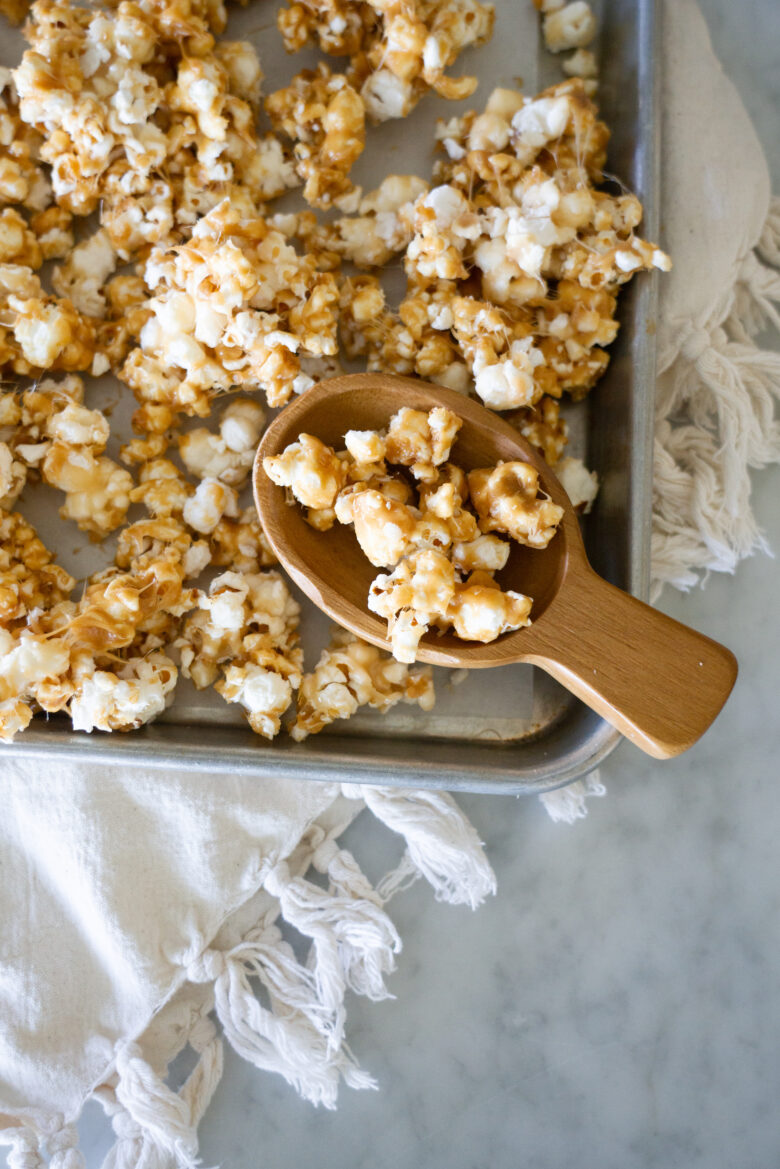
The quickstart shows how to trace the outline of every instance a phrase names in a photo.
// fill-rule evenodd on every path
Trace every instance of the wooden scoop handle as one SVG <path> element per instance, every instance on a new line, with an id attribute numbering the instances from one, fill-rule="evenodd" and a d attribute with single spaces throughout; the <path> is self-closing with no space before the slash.
<path id="1" fill-rule="evenodd" d="M 682 624 L 606 582 L 588 566 L 556 598 L 554 643 L 529 657 L 644 751 L 657 758 L 668 758 L 683 752 L 700 738 L 721 710 L 737 678 L 737 660 L 728 648 Z"/>

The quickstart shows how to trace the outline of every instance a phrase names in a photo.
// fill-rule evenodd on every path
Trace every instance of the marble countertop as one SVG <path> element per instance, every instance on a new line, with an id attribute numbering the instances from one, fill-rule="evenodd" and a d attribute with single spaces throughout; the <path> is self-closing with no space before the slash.
<path id="1" fill-rule="evenodd" d="M 780 1012 L 778 986 L 780 767 L 778 572 L 776 561 L 760 556 L 692 595 L 667 597 L 667 611 L 736 649 L 741 676 L 724 714 L 699 745 L 678 760 L 659 765 L 624 743 L 601 770 L 609 798 L 590 801 L 590 816 L 571 827 L 551 822 L 538 800 L 470 796 L 460 800 L 484 840 L 497 875 L 499 894 L 477 912 L 437 905 L 424 882 L 397 898 L 390 909 L 405 943 L 389 1001 L 376 1005 L 352 999 L 348 1035 L 358 1059 L 380 1080 L 380 1093 L 343 1091 L 338 1112 L 314 1111 L 277 1078 L 259 1073 L 229 1052 L 225 1075 L 202 1128 L 202 1163 L 236 1169 L 317 1166 L 321 1169 L 567 1169 L 575 1165 L 596 1169 L 767 1169 L 780 1161 Z M 780 189 L 780 144 L 777 137 L 779 8 L 775 0 L 702 0 L 717 49 L 745 98 L 772 162 L 776 189 Z M 780 467 L 754 481 L 757 514 L 771 544 L 780 549 Z M 352 830 L 351 846 L 363 857 L 386 848 L 386 833 L 363 817 Z M 107 1135 L 94 1110 L 86 1113 L 81 1130 L 91 1169 L 107 1149 Z"/>

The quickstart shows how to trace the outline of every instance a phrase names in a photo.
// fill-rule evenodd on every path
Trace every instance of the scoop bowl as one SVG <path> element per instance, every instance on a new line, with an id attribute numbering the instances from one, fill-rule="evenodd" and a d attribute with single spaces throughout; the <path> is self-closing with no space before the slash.
<path id="1" fill-rule="evenodd" d="M 567 495 L 543 458 L 510 424 L 475 401 L 453 391 L 415 379 L 376 373 L 345 375 L 323 381 L 289 404 L 267 428 L 256 455 L 253 478 L 257 510 L 267 537 L 281 564 L 302 591 L 336 622 L 374 645 L 390 650 L 385 622 L 367 609 L 368 589 L 378 570 L 366 559 L 350 527 L 337 524 L 325 533 L 306 524 L 303 509 L 287 504 L 285 490 L 272 483 L 262 468 L 263 458 L 278 454 L 304 431 L 341 450 L 346 429 L 385 429 L 391 416 L 402 406 L 424 411 L 443 405 L 463 420 L 450 460 L 467 471 L 514 459 L 531 463 L 538 472 L 541 488 L 565 510 L 559 529 L 545 550 L 533 550 L 511 541 L 509 561 L 496 578 L 501 585 L 532 597 L 531 625 L 486 644 L 462 641 L 451 632 L 427 634 L 420 643 L 417 660 L 454 668 L 484 668 L 527 662 L 543 668 L 648 754 L 661 759 L 677 755 L 697 741 L 721 710 L 736 680 L 737 662 L 730 650 L 620 590 L 597 575 L 588 562 L 576 514 Z"/>

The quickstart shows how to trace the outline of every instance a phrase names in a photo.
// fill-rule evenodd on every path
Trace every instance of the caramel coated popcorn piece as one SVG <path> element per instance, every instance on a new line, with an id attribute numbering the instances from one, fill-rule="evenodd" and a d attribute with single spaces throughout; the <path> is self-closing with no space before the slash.
<path id="1" fill-rule="evenodd" d="M 332 508 L 337 496 L 346 483 L 347 471 L 345 462 L 337 456 L 333 450 L 314 436 L 305 433 L 300 435 L 298 441 L 288 446 L 281 455 L 263 458 L 263 470 L 276 485 L 289 488 L 294 498 L 305 507 L 317 509 Z"/>
<path id="2" fill-rule="evenodd" d="M 530 624 L 531 598 L 512 591 L 502 591 L 493 580 L 484 580 L 482 572 L 476 572 L 463 584 L 458 586 L 447 613 L 447 619 L 452 625 L 458 637 L 467 640 L 489 643 L 506 632 L 512 631 Z"/>
<path id="3" fill-rule="evenodd" d="M 403 407 L 390 420 L 386 441 L 386 457 L 390 463 L 408 466 L 415 478 L 425 481 L 435 479 L 438 466 L 447 461 L 453 443 L 462 424 L 461 420 L 450 411 L 442 407 L 436 407 L 427 413 Z"/>
<path id="4" fill-rule="evenodd" d="M 266 99 L 266 108 L 273 126 L 293 141 L 296 171 L 304 183 L 303 196 L 311 205 L 325 208 L 342 203 L 344 197 L 354 190 L 348 176 L 352 166 L 365 147 L 365 109 L 363 100 L 343 74 L 333 73 L 326 64 L 320 63 L 316 70 L 304 70 L 295 77 L 290 85 L 275 92 Z"/>
<path id="5" fill-rule="evenodd" d="M 188 431 L 178 438 L 179 452 L 187 470 L 197 478 L 215 478 L 232 487 L 239 489 L 245 485 L 253 464 L 257 445 L 265 423 L 265 413 L 260 404 L 246 397 L 231 400 L 222 413 L 217 435 L 203 428 Z"/>
<path id="6" fill-rule="evenodd" d="M 245 573 L 256 573 L 262 568 L 271 567 L 278 562 L 261 526 L 255 507 L 244 508 L 237 517 L 224 516 L 207 536 L 212 563 L 217 566 Z"/>
<path id="7" fill-rule="evenodd" d="M 385 713 L 399 702 L 416 703 L 424 711 L 432 710 L 435 699 L 431 667 L 424 667 L 414 670 L 344 630 L 334 630 L 330 645 L 322 653 L 314 671 L 303 676 L 297 696 L 297 715 L 290 733 L 299 742 L 338 719 L 349 719 L 360 707 L 367 706 Z"/>
<path id="8" fill-rule="evenodd" d="M 27 477 L 27 469 L 24 463 L 17 460 L 12 449 L 7 443 L 0 441 L 0 508 L 8 510 L 13 506 L 24 488 Z"/>
<path id="9" fill-rule="evenodd" d="M 130 494 L 134 483 L 129 472 L 107 457 L 95 454 L 90 446 L 75 445 L 56 439 L 51 444 L 41 464 L 42 477 L 46 483 L 63 491 L 66 497 L 60 512 L 61 518 L 74 520 L 79 528 L 101 538 L 112 531 L 124 520 L 131 501 Z"/>
<path id="10" fill-rule="evenodd" d="M 550 51 L 555 53 L 587 46 L 592 41 L 596 31 L 596 19 L 590 5 L 583 0 L 575 0 L 573 2 L 549 12 L 545 15 L 543 26 L 545 44 Z"/>
<path id="11" fill-rule="evenodd" d="M 75 247 L 61 266 L 55 268 L 51 282 L 59 295 L 68 298 L 81 313 L 94 318 L 100 318 L 106 315 L 106 303 L 102 289 L 117 265 L 117 256 L 108 235 L 102 228 Z"/>
<path id="12" fill-rule="evenodd" d="M 140 402 L 198 416 L 207 416 L 213 396 L 235 388 L 262 389 L 271 405 L 281 405 L 312 380 L 301 373 L 299 352 L 317 356 L 335 353 L 337 289 L 332 274 L 318 272 L 314 258 L 300 255 L 261 218 L 242 218 L 241 211 L 226 200 L 197 222 L 189 241 L 172 249 L 154 251 L 145 266 L 145 280 L 154 293 L 147 306 L 151 314 L 140 334 L 140 347 L 131 352 L 120 373 Z M 167 421 L 147 428 L 161 433 L 170 425 Z"/>
<path id="13" fill-rule="evenodd" d="M 53 562 L 53 553 L 46 548 L 31 525 L 20 514 L 2 509 L 0 513 L 0 625 L 4 627 L 25 618 L 36 609 L 47 609 L 66 599 L 75 585 L 74 579 L 62 568 Z"/>
<path id="14" fill-rule="evenodd" d="M 588 470 L 580 458 L 566 457 L 557 464 L 555 470 L 560 482 L 577 512 L 587 514 L 591 509 L 599 490 L 599 483 L 596 473 Z"/>
<path id="15" fill-rule="evenodd" d="M 158 716 L 172 701 L 178 675 L 177 667 L 164 653 L 156 652 L 142 658 L 133 656 L 115 670 L 87 668 L 79 672 L 77 684 L 68 706 L 74 730 L 128 731 L 137 728 Z"/>
<path id="16" fill-rule="evenodd" d="M 391 573 L 378 575 L 369 587 L 368 608 L 386 619 L 393 655 L 399 662 L 410 663 L 415 662 L 419 641 L 433 623 L 445 621 L 447 612 L 455 595 L 457 579 L 455 569 L 448 557 L 435 550 L 422 550 L 404 558 Z"/>
<path id="17" fill-rule="evenodd" d="M 568 426 L 560 411 L 560 404 L 555 398 L 543 397 L 535 406 L 524 409 L 508 417 L 510 421 L 530 444 L 541 452 L 547 463 L 552 467 L 557 464 L 568 442 Z"/>
<path id="18" fill-rule="evenodd" d="M 37 373 L 43 370 L 89 370 L 95 351 L 95 331 L 93 323 L 77 311 L 71 302 L 46 294 L 38 278 L 28 266 L 0 263 L 0 368 L 22 375 Z"/>
<path id="19" fill-rule="evenodd" d="M 478 514 L 480 525 L 485 532 L 497 531 L 506 533 L 519 542 L 534 548 L 545 548 L 553 537 L 563 515 L 563 509 L 539 493 L 539 474 L 530 464 L 515 461 L 498 464 L 495 468 L 476 469 L 467 474 L 471 499 Z"/>
<path id="20" fill-rule="evenodd" d="M 38 161 L 41 142 L 41 136 L 23 123 L 19 114 L 18 101 L 12 71 L 0 66 L 0 204 L 19 205 L 33 212 L 42 212 L 50 202 L 51 185 Z"/>
<path id="21" fill-rule="evenodd" d="M 280 574 L 271 571 L 263 573 L 226 572 L 215 578 L 206 594 L 200 594 L 198 610 L 187 618 L 177 645 L 181 654 L 182 672 L 201 688 L 215 682 L 221 672 L 222 678 L 215 687 L 227 702 L 237 702 L 243 707 L 253 731 L 267 738 L 273 738 L 280 729 L 282 716 L 287 709 L 301 680 L 302 658 L 297 632 L 299 610 Z"/>

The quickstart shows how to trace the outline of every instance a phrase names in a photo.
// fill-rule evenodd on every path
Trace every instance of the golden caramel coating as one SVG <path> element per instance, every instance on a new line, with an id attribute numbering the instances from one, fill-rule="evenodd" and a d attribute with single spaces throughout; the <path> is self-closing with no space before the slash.
<path id="1" fill-rule="evenodd" d="M 391 573 L 378 575 L 369 587 L 368 608 L 386 619 L 393 656 L 400 662 L 410 663 L 416 661 L 418 643 L 431 625 L 446 622 L 446 614 L 455 595 L 457 580 L 455 568 L 447 556 L 437 550 L 427 549 L 413 553 L 401 560 Z"/>
<path id="2" fill-rule="evenodd" d="M 129 354 L 120 374 L 142 404 L 165 407 L 172 414 L 157 423 L 147 420 L 145 430 L 162 434 L 170 424 L 169 418 L 179 412 L 202 417 L 208 414 L 212 397 L 235 388 L 264 391 L 271 405 L 280 405 L 312 383 L 301 371 L 299 352 L 315 355 L 335 354 L 337 289 L 332 274 L 319 272 L 312 256 L 301 256 L 261 218 L 242 218 L 241 211 L 227 200 L 197 222 L 189 242 L 167 250 L 154 250 L 145 267 L 145 279 L 154 294 L 147 304 L 152 313 L 141 331 L 140 346 Z"/>
<path id="3" fill-rule="evenodd" d="M 407 550 L 413 537 L 419 517 L 417 510 L 390 498 L 378 490 L 369 489 L 347 496 L 348 507 L 336 507 L 336 514 L 340 523 L 353 523 L 357 541 L 369 561 L 377 567 L 389 566 L 397 563 Z"/>
<path id="4" fill-rule="evenodd" d="M 27 466 L 16 458 L 14 451 L 6 442 L 0 441 L 0 508 L 8 510 L 13 506 L 21 493 L 27 481 Z"/>
<path id="5" fill-rule="evenodd" d="M 538 472 L 528 463 L 514 461 L 499 464 L 493 468 L 476 469 L 468 473 L 470 496 L 479 518 L 480 527 L 486 532 L 498 531 L 506 533 L 518 542 L 533 548 L 545 548 L 553 537 L 563 516 L 563 509 L 540 493 Z"/>
<path id="6" fill-rule="evenodd" d="M 11 70 L 0 66 L 0 205 L 19 205 L 33 212 L 42 212 L 50 202 L 51 184 L 38 160 L 42 139 L 38 133 L 23 123 L 19 115 L 17 95 Z"/>
<path id="7" fill-rule="evenodd" d="M 511 415 L 507 418 L 531 445 L 540 451 L 548 464 L 553 467 L 561 457 L 568 441 L 568 425 L 561 415 L 559 401 L 554 398 L 544 396 L 535 406 L 526 408 Z"/>
<path id="8" fill-rule="evenodd" d="M 427 191 L 428 184 L 418 177 L 411 175 L 389 175 L 378 188 L 361 199 L 355 215 L 343 217 L 322 225 L 310 233 L 306 243 L 321 251 L 345 258 L 361 268 L 380 268 L 408 246 L 414 234 L 412 204 Z"/>
<path id="9" fill-rule="evenodd" d="M 265 412 L 258 402 L 247 398 L 233 398 L 222 412 L 219 425 L 219 432 L 215 434 L 204 428 L 195 428 L 178 437 L 179 454 L 188 471 L 197 478 L 216 478 L 228 485 L 238 489 L 245 485 L 253 464 L 256 448 L 265 423 Z"/>
<path id="10" fill-rule="evenodd" d="M 75 585 L 74 579 L 63 569 L 53 562 L 53 553 L 46 548 L 31 525 L 18 513 L 0 510 L 0 625 L 6 627 L 24 618 L 35 609 L 47 609 L 68 597 Z"/>
<path id="11" fill-rule="evenodd" d="M 14 209 L 6 207 L 0 213 L 0 264 L 23 264 L 32 269 L 38 269 L 43 262 L 42 250 L 34 233 L 29 227 L 26 220 Z"/>
<path id="12" fill-rule="evenodd" d="M 273 134 L 258 136 L 255 124 L 261 74 L 255 51 L 248 43 L 215 42 L 212 32 L 223 28 L 224 7 L 193 3 L 121 2 L 110 10 L 78 8 L 68 0 L 37 0 L 26 31 L 30 46 L 15 74 L 23 120 L 45 137 L 40 156 L 51 165 L 56 200 L 68 210 L 83 216 L 100 206 L 102 225 L 119 255 L 126 259 L 148 245 L 166 240 L 179 228 L 188 228 L 232 189 L 234 202 L 250 214 L 296 181 L 291 165 Z"/>
<path id="13" fill-rule="evenodd" d="M 37 374 L 44 370 L 90 370 L 95 352 L 95 331 L 93 323 L 77 311 L 70 301 L 49 295 L 44 291 L 38 278 L 29 267 L 16 264 L 0 264 L 0 370 L 23 375 Z"/>
<path id="14" fill-rule="evenodd" d="M 476 77 L 451 78 L 445 74 L 465 47 L 484 43 L 492 33 L 493 6 L 473 0 L 370 0 L 366 3 L 346 3 L 342 0 L 288 0 L 288 8 L 281 8 L 276 19 L 288 51 L 293 52 L 312 42 L 328 54 L 350 57 L 349 78 L 359 88 L 371 118 L 377 121 L 406 116 L 424 93 L 431 88 L 444 98 L 459 99 L 469 96 L 476 86 Z"/>
<path id="15" fill-rule="evenodd" d="M 375 30 L 377 16 L 373 7 L 368 3 L 352 0 L 305 0 L 296 3 L 289 0 L 287 7 L 281 6 L 277 13 L 277 24 L 288 53 L 296 52 L 312 41 L 323 51 L 330 56 L 352 56 L 361 50 L 367 37 Z"/>
<path id="16" fill-rule="evenodd" d="M 403 407 L 390 419 L 386 439 L 386 457 L 390 463 L 409 467 L 415 478 L 425 482 L 435 480 L 438 466 L 447 461 L 453 443 L 462 424 L 461 420 L 450 411 L 442 407 L 436 407 L 427 413 Z"/>
<path id="17" fill-rule="evenodd" d="M 365 147 L 365 107 L 362 99 L 343 74 L 333 73 L 325 63 L 320 63 L 316 70 L 304 70 L 295 77 L 289 86 L 275 91 L 266 99 L 265 106 L 274 128 L 294 142 L 295 170 L 304 183 L 303 196 L 311 205 L 324 208 L 342 205 L 344 197 L 355 190 L 348 176 L 352 166 Z"/>
<path id="18" fill-rule="evenodd" d="M 29 722 L 34 705 L 51 712 L 66 709 L 70 701 L 81 692 L 81 683 L 118 651 L 130 645 L 142 630 L 162 615 L 177 619 L 197 602 L 196 594 L 182 588 L 183 569 L 175 551 L 168 550 L 163 556 L 146 560 L 137 570 L 122 573 L 114 567 L 92 577 L 78 603 L 61 600 L 44 610 L 35 610 L 25 628 L 0 630 L 0 737 L 7 739 Z M 142 691 L 138 693 L 138 712 L 127 718 L 132 725 L 138 725 L 141 710 L 150 710 L 149 717 L 158 711 L 156 703 L 149 705 Z"/>
<path id="19" fill-rule="evenodd" d="M 172 550 L 180 558 L 185 579 L 196 578 L 211 562 L 210 549 L 205 540 L 195 539 L 179 518 L 171 516 L 141 520 L 127 526 L 119 533 L 115 562 L 118 567 L 136 569 Z"/>
<path id="20" fill-rule="evenodd" d="M 84 662 L 84 668 L 75 671 L 75 689 L 67 705 L 74 729 L 89 732 L 95 729 L 106 731 L 127 731 L 138 728 L 158 716 L 172 700 L 179 672 L 174 663 L 164 653 L 154 652 L 142 657 L 130 657 L 116 670 L 96 669 L 94 661 Z"/>
<path id="21" fill-rule="evenodd" d="M 299 742 L 338 719 L 349 719 L 359 708 L 367 706 L 385 713 L 399 702 L 417 703 L 424 712 L 432 709 L 435 700 L 432 672 L 429 666 L 414 670 L 344 630 L 335 629 L 328 647 L 323 651 L 313 672 L 303 676 L 298 692 L 296 719 L 289 733 Z"/>
<path id="22" fill-rule="evenodd" d="M 102 538 L 115 529 L 124 519 L 131 502 L 130 495 L 133 485 L 132 477 L 127 471 L 105 456 L 96 456 L 88 446 L 80 447 L 54 439 L 40 466 L 44 482 L 65 492 L 65 502 L 60 509 L 61 518 L 74 520 L 79 528 Z"/>
<path id="23" fill-rule="evenodd" d="M 243 509 L 237 517 L 223 517 L 208 535 L 208 544 L 211 556 L 211 563 L 215 566 L 245 573 L 257 573 L 262 568 L 271 567 L 277 563 L 277 559 L 266 538 L 254 506 Z"/>
<path id="24" fill-rule="evenodd" d="M 297 634 L 299 609 L 278 572 L 260 573 L 226 572 L 215 578 L 206 594 L 200 593 L 197 610 L 187 618 L 176 644 L 180 651 L 182 671 L 199 689 L 214 683 L 221 671 L 222 677 L 215 687 L 227 702 L 237 702 L 243 707 L 253 730 L 264 737 L 273 738 L 279 731 L 282 717 L 301 681 L 302 657 Z"/>
<path id="25" fill-rule="evenodd" d="M 194 488 L 184 477 L 178 467 L 166 458 L 161 457 L 150 460 L 141 467 L 139 474 L 139 484 L 131 490 L 131 502 L 142 503 L 153 518 L 181 517 L 185 505 L 194 492 Z"/>
<path id="26" fill-rule="evenodd" d="M 333 507 L 337 496 L 346 483 L 347 469 L 345 461 L 339 458 L 333 450 L 314 436 L 302 433 L 296 442 L 288 446 L 280 455 L 263 458 L 263 470 L 276 485 L 289 488 L 292 497 L 307 508 L 322 509 Z"/>

